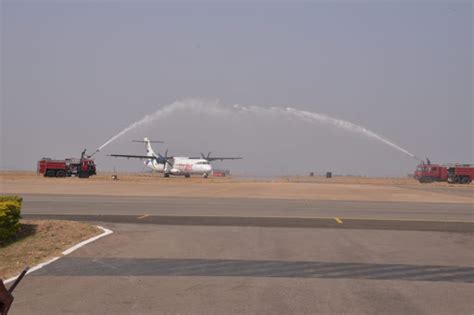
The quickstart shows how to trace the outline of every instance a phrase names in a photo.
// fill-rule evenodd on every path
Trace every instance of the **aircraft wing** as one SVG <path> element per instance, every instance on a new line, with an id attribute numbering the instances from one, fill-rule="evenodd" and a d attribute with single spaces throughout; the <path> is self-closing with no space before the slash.
<path id="1" fill-rule="evenodd" d="M 203 157 L 190 157 L 190 159 L 204 159 L 210 162 L 215 161 L 232 160 L 244 159 L 241 157 Z"/>
<path id="2" fill-rule="evenodd" d="M 134 155 L 116 154 L 111 154 L 107 156 L 116 157 L 130 158 L 145 159 L 159 159 L 159 158 L 154 156 L 138 155 Z"/>
<path id="3" fill-rule="evenodd" d="M 207 158 L 207 159 L 209 162 L 219 160 L 217 161 L 230 160 L 235 160 L 242 159 L 242 157 L 209 157 L 211 158 Z"/>

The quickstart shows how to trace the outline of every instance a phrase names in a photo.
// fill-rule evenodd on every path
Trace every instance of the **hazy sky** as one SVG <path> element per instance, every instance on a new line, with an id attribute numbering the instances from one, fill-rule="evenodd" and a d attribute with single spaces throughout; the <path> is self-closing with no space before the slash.
<path id="1" fill-rule="evenodd" d="M 224 106 L 288 106 L 329 115 L 363 125 L 421 157 L 430 157 L 433 162 L 473 162 L 473 5 L 471 1 L 315 2 L 311 3 L 229 2 L 221 4 L 195 1 L 177 4 L 149 1 L 93 1 L 83 2 L 1 1 L 1 168 L 34 170 L 38 159 L 44 156 L 61 158 L 79 155 L 83 148 L 94 150 L 112 136 L 141 117 L 177 100 L 195 98 L 220 102 Z M 143 170 L 141 161 L 113 159 L 105 155 L 112 153 L 142 154 L 143 147 L 129 140 L 146 136 L 167 142 L 156 147 L 163 152 L 167 147 L 172 154 L 193 155 L 209 150 L 218 155 L 242 155 L 245 160 L 214 164 L 218 168 L 230 168 L 234 173 L 250 175 L 268 175 L 320 173 L 330 170 L 337 174 L 404 175 L 413 171 L 417 162 L 392 148 L 374 140 L 323 125 L 311 125 L 306 122 L 274 118 L 216 117 L 184 111 L 134 131 L 113 143 L 96 156 L 99 170 Z"/>

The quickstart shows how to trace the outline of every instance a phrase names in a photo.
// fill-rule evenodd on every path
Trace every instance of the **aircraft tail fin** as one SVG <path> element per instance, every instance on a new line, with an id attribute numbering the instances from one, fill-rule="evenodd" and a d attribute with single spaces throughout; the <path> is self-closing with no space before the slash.
<path id="1" fill-rule="evenodd" d="M 145 136 L 144 141 L 146 145 L 147 156 L 156 156 L 156 154 L 153 149 L 151 145 L 151 141 L 146 137 Z"/>
<path id="2" fill-rule="evenodd" d="M 147 152 L 147 156 L 153 157 L 157 157 L 157 155 L 154 151 L 151 145 L 151 143 L 163 143 L 163 141 L 154 141 L 150 140 L 146 137 L 145 136 L 143 140 L 132 140 L 132 142 L 136 142 L 145 143 L 145 148 Z"/>

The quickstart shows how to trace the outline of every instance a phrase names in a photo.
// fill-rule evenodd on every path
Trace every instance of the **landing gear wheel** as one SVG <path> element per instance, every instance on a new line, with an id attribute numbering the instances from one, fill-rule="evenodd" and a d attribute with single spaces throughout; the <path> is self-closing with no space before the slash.
<path id="1" fill-rule="evenodd" d="M 208 173 L 205 173 L 201 176 L 204 178 L 208 178 L 209 174 L 208 176 Z"/>
<path id="2" fill-rule="evenodd" d="M 169 173 L 165 173 L 164 176 L 165 178 L 169 178 L 170 176 L 170 174 Z"/>
<path id="3" fill-rule="evenodd" d="M 61 170 L 60 170 L 56 172 L 56 177 L 62 177 L 60 178 L 65 177 L 67 176 L 65 175 L 67 175 L 65 171 Z"/>
<path id="4" fill-rule="evenodd" d="M 190 178 L 190 174 L 185 174 L 185 178 Z"/>

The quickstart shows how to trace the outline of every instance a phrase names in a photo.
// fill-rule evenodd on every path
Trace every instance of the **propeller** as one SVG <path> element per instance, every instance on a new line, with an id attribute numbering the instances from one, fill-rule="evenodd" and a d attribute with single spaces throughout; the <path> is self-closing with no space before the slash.
<path id="1" fill-rule="evenodd" d="M 168 149 L 167 151 L 166 149 L 165 154 L 163 157 L 162 155 L 158 153 L 160 158 L 163 159 L 164 159 L 165 163 L 164 163 L 166 167 L 166 163 L 167 164 L 171 165 L 169 166 L 172 167 L 172 163 L 169 161 L 173 159 L 170 157 L 168 157 Z"/>

